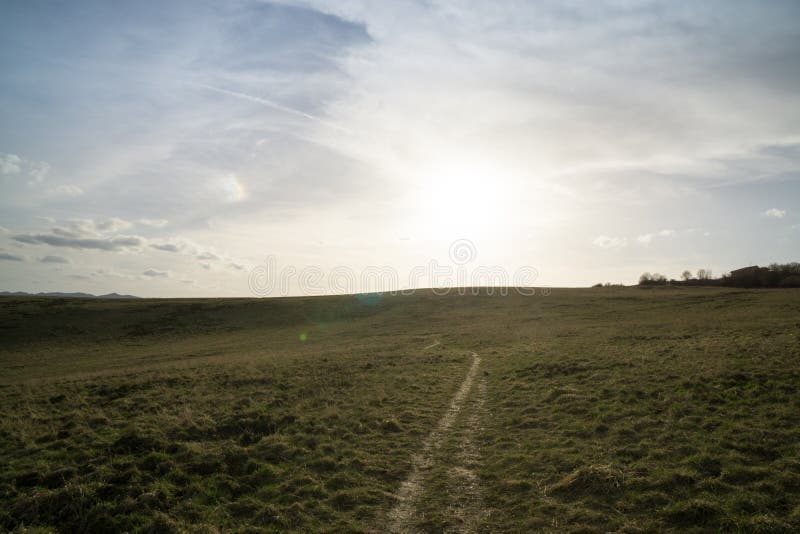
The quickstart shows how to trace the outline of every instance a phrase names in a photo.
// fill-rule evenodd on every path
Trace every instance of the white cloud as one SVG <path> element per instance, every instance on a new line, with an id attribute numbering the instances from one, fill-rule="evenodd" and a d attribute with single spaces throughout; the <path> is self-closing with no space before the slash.
<path id="1" fill-rule="evenodd" d="M 592 242 L 595 246 L 606 249 L 617 249 L 622 248 L 627 246 L 627 239 L 624 237 L 614 237 L 602 235 L 595 238 Z"/>
<path id="2" fill-rule="evenodd" d="M 10 233 L 10 230 L 2 226 L 0 226 L 0 233 Z"/>
<path id="3" fill-rule="evenodd" d="M 92 237 L 99 237 L 118 232 L 129 228 L 133 225 L 129 222 L 119 218 L 113 217 L 108 219 L 97 221 L 90 219 L 84 219 L 78 218 L 70 219 L 64 223 L 64 226 L 53 228 L 53 233 L 67 237 L 75 237 L 79 236 Z"/>
<path id="4" fill-rule="evenodd" d="M 70 184 L 65 184 L 49 189 L 48 192 L 56 194 L 74 197 L 80 196 L 84 194 L 84 191 L 78 186 Z"/>
<path id="5" fill-rule="evenodd" d="M 39 183 L 43 181 L 49 173 L 50 169 L 50 165 L 44 162 L 29 162 L 28 174 L 31 178 L 30 183 Z"/>
<path id="6" fill-rule="evenodd" d="M 0 153 L 0 175 L 26 175 L 29 179 L 28 183 L 31 185 L 42 182 L 50 171 L 50 166 L 48 163 L 41 161 L 28 160 L 15 154 Z"/>
<path id="7" fill-rule="evenodd" d="M 140 219 L 135 222 L 141 225 L 150 227 L 155 228 L 161 228 L 167 225 L 168 221 L 165 219 Z"/>
<path id="8" fill-rule="evenodd" d="M 664 229 L 654 233 L 650 233 L 644 234 L 637 236 L 637 241 L 642 244 L 647 245 L 651 243 L 655 237 L 674 237 L 676 234 L 675 230 L 669 229 Z M 688 232 L 693 232 L 693 229 Z"/>
<path id="9" fill-rule="evenodd" d="M 130 228 L 132 225 L 132 223 L 116 217 L 111 218 L 106 220 L 95 224 L 96 228 L 100 231 L 104 233 L 111 233 Z"/>
<path id="10" fill-rule="evenodd" d="M 22 159 L 18 156 L 14 154 L 4 154 L 0 153 L 0 174 L 7 175 L 18 174 L 21 169 Z"/>
<path id="11" fill-rule="evenodd" d="M 787 213 L 787 211 L 782 209 L 775 208 L 771 208 L 762 213 L 764 216 L 778 218 L 783 218 Z"/>

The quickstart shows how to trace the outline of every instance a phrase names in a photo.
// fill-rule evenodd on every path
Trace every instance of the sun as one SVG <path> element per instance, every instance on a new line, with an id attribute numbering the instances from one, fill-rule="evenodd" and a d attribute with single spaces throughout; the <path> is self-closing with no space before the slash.
<path id="1" fill-rule="evenodd" d="M 483 235 L 498 230 L 507 218 L 509 177 L 502 166 L 464 154 L 457 157 L 450 157 L 430 162 L 420 167 L 415 189 L 410 196 L 409 214 L 413 217 L 416 232 L 427 237 L 452 239 L 457 237 Z"/>

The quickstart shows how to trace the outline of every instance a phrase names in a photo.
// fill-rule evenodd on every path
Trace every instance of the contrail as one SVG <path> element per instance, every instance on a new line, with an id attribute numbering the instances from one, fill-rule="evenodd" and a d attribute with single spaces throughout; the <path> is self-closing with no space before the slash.
<path id="1" fill-rule="evenodd" d="M 267 106 L 286 113 L 302 117 L 326 126 L 333 129 L 352 135 L 353 131 L 334 123 L 325 120 L 313 115 L 307 113 L 281 104 L 267 99 L 239 92 L 207 85 L 203 84 L 197 84 L 197 86 L 211 91 L 239 98 Z"/>

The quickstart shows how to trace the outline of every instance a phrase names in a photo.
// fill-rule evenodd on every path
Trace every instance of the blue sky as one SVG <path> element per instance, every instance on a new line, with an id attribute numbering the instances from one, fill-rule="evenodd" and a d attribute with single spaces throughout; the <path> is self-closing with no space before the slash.
<path id="1" fill-rule="evenodd" d="M 149 296 L 249 295 L 248 274 L 272 255 L 282 266 L 353 269 L 391 265 L 401 276 L 433 259 L 446 263 L 451 242 L 468 238 L 478 251 L 473 266 L 536 267 L 541 284 L 560 286 L 635 281 L 643 270 L 677 277 L 683 269 L 711 268 L 717 274 L 748 264 L 798 260 L 800 239 L 800 5 L 796 2 L 558 2 L 552 1 L 286 2 L 55 2 L 10 0 L 3 4 L 0 33 L 0 290 L 126 292 Z"/>

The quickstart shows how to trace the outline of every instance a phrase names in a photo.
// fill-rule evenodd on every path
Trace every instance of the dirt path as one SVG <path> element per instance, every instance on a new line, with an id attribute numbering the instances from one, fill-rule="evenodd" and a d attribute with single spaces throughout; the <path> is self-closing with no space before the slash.
<path id="1" fill-rule="evenodd" d="M 475 394 L 471 397 L 466 410 L 467 414 L 462 424 L 454 428 L 458 442 L 458 453 L 454 458 L 448 474 L 448 485 L 450 496 L 449 510 L 453 527 L 446 528 L 444 532 L 477 533 L 480 525 L 487 517 L 488 513 L 483 503 L 483 496 L 476 471 L 480 463 L 480 448 L 477 440 L 482 428 L 482 422 L 486 415 L 486 395 L 487 385 L 486 376 L 481 376 L 478 380 Z"/>
<path id="2" fill-rule="evenodd" d="M 465 527 L 459 531 L 473 532 L 468 525 L 475 525 L 481 516 L 480 507 L 479 491 L 476 477 L 473 471 L 474 463 L 478 459 L 477 448 L 474 439 L 480 424 L 481 411 L 484 401 L 486 385 L 485 378 L 481 378 L 476 399 L 472 401 L 476 409 L 472 410 L 463 425 L 457 429 L 450 429 L 467 402 L 481 362 L 480 356 L 473 352 L 473 361 L 467 375 L 454 396 L 448 409 L 438 423 L 435 429 L 423 440 L 420 452 L 412 456 L 412 470 L 409 476 L 401 485 L 397 495 L 397 503 L 388 516 L 389 522 L 387 530 L 393 533 L 407 533 L 416 532 L 417 504 L 423 492 L 426 475 L 435 464 L 435 453 L 441 447 L 445 440 L 457 432 L 461 437 L 460 453 L 454 459 L 450 471 L 454 476 L 450 479 L 462 481 L 451 489 L 464 492 L 464 498 L 459 497 L 452 508 L 452 514 L 458 523 Z"/>

